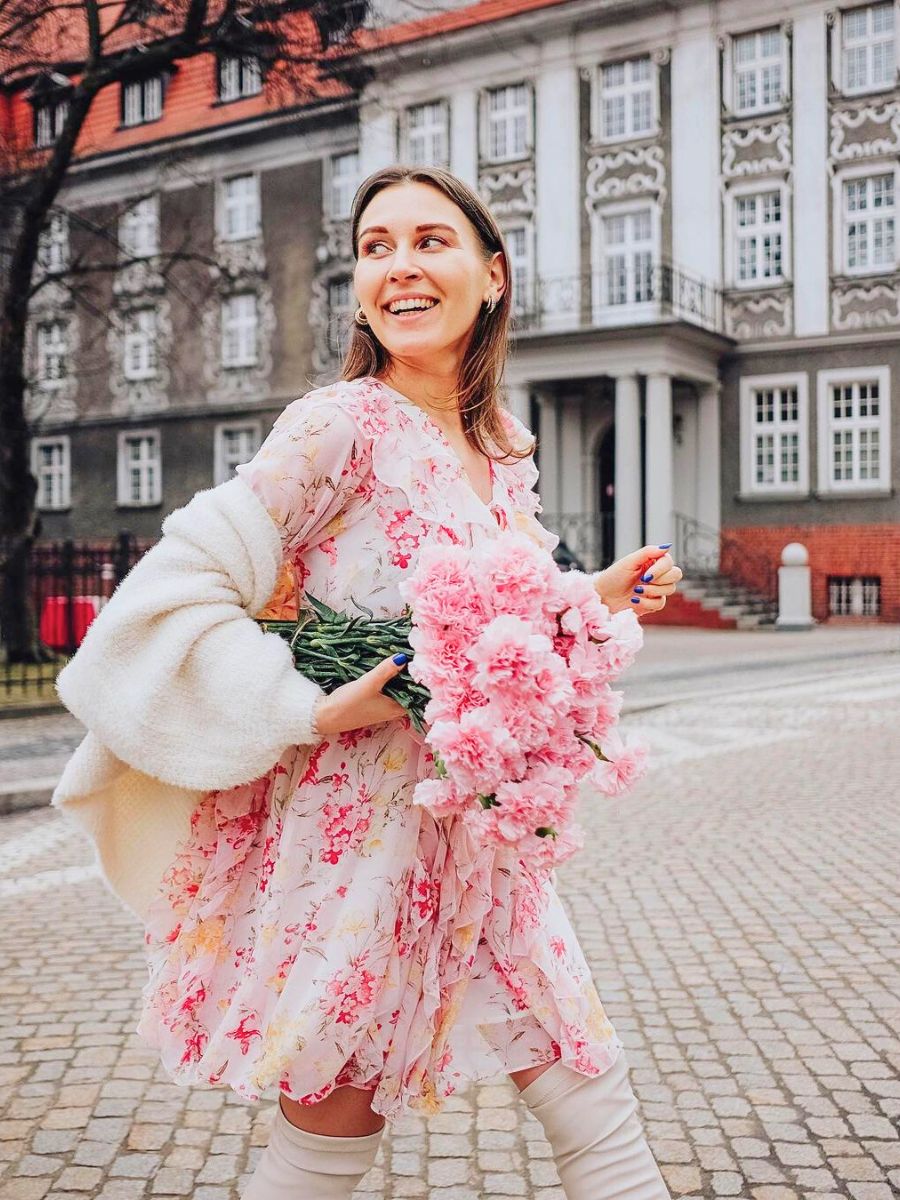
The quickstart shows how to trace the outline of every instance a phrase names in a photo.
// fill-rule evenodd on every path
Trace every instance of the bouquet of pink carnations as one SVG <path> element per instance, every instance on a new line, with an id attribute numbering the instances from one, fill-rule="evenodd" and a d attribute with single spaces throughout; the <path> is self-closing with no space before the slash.
<path id="1" fill-rule="evenodd" d="M 462 813 L 481 844 L 513 845 L 531 865 L 550 871 L 583 845 L 583 831 L 572 821 L 581 782 L 587 780 L 608 796 L 620 795 L 640 778 L 646 768 L 646 746 L 623 738 L 617 726 L 623 696 L 609 685 L 629 665 L 642 644 L 643 632 L 633 611 L 610 614 L 589 577 L 580 571 L 562 572 L 549 554 L 523 534 L 509 533 L 473 549 L 444 545 L 424 548 L 413 575 L 399 587 L 412 612 L 410 676 L 430 693 L 423 716 L 431 725 L 426 738 L 435 755 L 435 777 L 418 782 L 412 799 L 438 817 Z"/>

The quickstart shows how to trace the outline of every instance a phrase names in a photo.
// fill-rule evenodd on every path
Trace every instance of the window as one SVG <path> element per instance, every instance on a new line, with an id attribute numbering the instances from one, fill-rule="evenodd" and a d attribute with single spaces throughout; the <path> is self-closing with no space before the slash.
<path id="1" fill-rule="evenodd" d="M 610 141 L 645 136 L 653 132 L 656 126 L 655 99 L 655 71 L 649 56 L 603 65 L 600 71 L 600 119 L 598 124 L 601 140 Z"/>
<path id="2" fill-rule="evenodd" d="M 224 180 L 221 195 L 222 212 L 221 229 L 222 236 L 225 240 L 232 241 L 253 237 L 259 235 L 260 219 L 260 197 L 258 176 L 254 174 L 245 174 Z"/>
<path id="3" fill-rule="evenodd" d="M 734 280 L 739 285 L 751 285 L 782 280 L 784 275 L 783 264 L 783 204 L 781 188 L 761 192 L 736 194 L 733 198 L 734 210 Z"/>
<path id="4" fill-rule="evenodd" d="M 221 357 L 222 365 L 226 367 L 240 367 L 254 365 L 257 361 L 257 299 L 254 293 L 239 293 L 229 297 L 222 303 L 222 330 Z"/>
<path id="5" fill-rule="evenodd" d="M 795 494 L 808 492 L 808 382 L 805 372 L 787 375 L 743 377 L 740 382 L 740 409 L 742 457 L 741 466 L 741 490 L 743 494 Z"/>
<path id="6" fill-rule="evenodd" d="M 530 227 L 525 224 L 507 227 L 504 231 L 504 236 L 508 253 L 511 281 L 513 310 L 518 313 L 534 311 L 536 307 L 533 295 L 532 243 Z"/>
<path id="7" fill-rule="evenodd" d="M 881 610 L 881 578 L 874 576 L 858 576 L 854 577 L 828 576 L 829 616 L 840 616 L 879 617 Z"/>
<path id="8" fill-rule="evenodd" d="M 150 257 L 159 253 L 159 205 L 157 195 L 152 195 L 141 199 L 127 209 L 119 219 L 119 244 L 123 257 L 138 258 Z"/>
<path id="9" fill-rule="evenodd" d="M 890 371 L 886 366 L 863 371 L 831 370 L 819 372 L 819 491 L 824 492 L 851 492 L 855 490 L 884 490 L 890 486 Z"/>
<path id="10" fill-rule="evenodd" d="M 262 89 L 262 74 L 259 60 L 251 55 L 223 55 L 218 58 L 217 73 L 218 83 L 217 94 L 220 101 L 227 102 L 258 94 Z"/>
<path id="11" fill-rule="evenodd" d="M 485 160 L 494 162 L 518 160 L 527 156 L 531 147 L 531 107 L 530 90 L 527 84 L 521 83 L 491 89 L 486 92 L 485 116 L 482 128 L 482 153 Z"/>
<path id="12" fill-rule="evenodd" d="M 356 151 L 332 156 L 328 161 L 325 188 L 325 207 L 327 215 L 335 219 L 343 219 L 349 217 L 352 202 L 358 183 L 359 163 Z"/>
<path id="13" fill-rule="evenodd" d="M 406 110 L 406 142 L 405 157 L 407 162 L 413 165 L 432 165 L 447 167 L 449 162 L 449 118 L 447 104 L 443 100 L 415 105 Z"/>
<path id="14" fill-rule="evenodd" d="M 849 95 L 893 86 L 897 79 L 894 2 L 870 5 L 845 11 L 841 14 L 841 89 Z"/>
<path id="15" fill-rule="evenodd" d="M 39 509 L 50 510 L 70 507 L 70 439 L 66 436 L 33 439 L 31 445 L 31 470 L 37 481 L 36 505 Z"/>
<path id="16" fill-rule="evenodd" d="M 163 75 L 157 74 L 141 79 L 122 82 L 122 110 L 121 114 L 122 124 L 129 127 L 153 121 L 161 117 L 163 102 Z"/>
<path id="17" fill-rule="evenodd" d="M 65 325 L 60 321 L 50 321 L 38 325 L 36 332 L 36 366 L 38 386 L 43 389 L 51 389 L 59 387 L 68 376 L 67 353 L 68 349 Z"/>
<path id="18" fill-rule="evenodd" d="M 68 100 L 64 99 L 49 100 L 34 106 L 34 124 L 33 133 L 35 146 L 40 148 L 51 146 L 61 132 L 68 114 Z"/>
<path id="19" fill-rule="evenodd" d="M 334 356 L 342 355 L 346 334 L 354 308 L 354 301 L 351 276 L 331 280 L 328 286 L 328 324 L 327 337 L 328 349 Z"/>
<path id="20" fill-rule="evenodd" d="M 849 274 L 893 270 L 896 263 L 895 240 L 895 174 L 893 170 L 875 175 L 846 178 L 842 181 L 843 255 L 844 271 Z"/>
<path id="21" fill-rule="evenodd" d="M 67 266 L 69 245 L 68 226 L 68 213 L 56 209 L 51 214 L 49 221 L 41 233 L 39 242 L 37 259 L 40 266 L 45 272 L 60 272 Z"/>
<path id="22" fill-rule="evenodd" d="M 226 481 L 232 477 L 236 465 L 248 462 L 255 454 L 261 443 L 261 426 L 258 420 L 225 424 L 216 427 L 214 449 L 214 481 L 216 485 Z"/>
<path id="23" fill-rule="evenodd" d="M 118 485 L 117 504 L 124 506 L 137 506 L 159 504 L 162 498 L 160 437 L 158 431 L 139 430 L 119 433 L 118 458 Z"/>
<path id="24" fill-rule="evenodd" d="M 603 215 L 601 221 L 602 259 L 601 266 L 602 280 L 601 303 L 612 306 L 646 302 L 653 298 L 654 223 L 650 206 Z"/>
<path id="25" fill-rule="evenodd" d="M 141 380 L 155 377 L 157 370 L 157 315 L 154 309 L 144 308 L 131 311 L 126 317 L 123 344 L 123 374 L 127 380 Z"/>
<path id="26" fill-rule="evenodd" d="M 785 57 L 785 38 L 780 28 L 771 28 L 735 36 L 732 42 L 732 109 L 735 114 L 747 114 L 768 111 L 779 108 L 783 104 Z"/>

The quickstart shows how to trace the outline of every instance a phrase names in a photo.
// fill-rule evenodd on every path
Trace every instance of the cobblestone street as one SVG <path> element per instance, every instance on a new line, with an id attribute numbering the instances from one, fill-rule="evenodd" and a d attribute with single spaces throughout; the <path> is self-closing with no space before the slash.
<path id="1" fill-rule="evenodd" d="M 871 658 L 852 673 L 669 704 L 628 715 L 623 725 L 650 742 L 652 769 L 632 795 L 621 801 L 587 798 L 581 808 L 587 846 L 558 872 L 558 889 L 580 936 L 605 1007 L 625 1045 L 649 1140 L 674 1196 L 886 1200 L 900 1194 L 900 859 L 900 667 Z M 0 819 L 0 894 L 3 903 L 0 1056 L 0 1200 L 136 1200 L 144 1196 L 235 1200 L 267 1139 L 274 1103 L 250 1106 L 225 1090 L 189 1091 L 172 1085 L 133 1033 L 145 974 L 139 928 L 99 883 L 87 846 L 55 811 L 42 807 Z M 389 1127 L 376 1164 L 357 1193 L 358 1200 L 429 1196 L 436 1200 L 563 1199 L 548 1147 L 511 1081 L 501 1076 L 449 1099 L 444 1113 L 431 1119 L 409 1116 Z"/>

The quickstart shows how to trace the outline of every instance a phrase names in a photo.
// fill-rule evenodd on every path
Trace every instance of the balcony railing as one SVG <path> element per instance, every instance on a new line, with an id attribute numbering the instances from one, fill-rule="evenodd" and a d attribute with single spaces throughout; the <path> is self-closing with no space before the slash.
<path id="1" fill-rule="evenodd" d="M 555 332 L 624 326 L 680 320 L 715 332 L 724 332 L 723 294 L 715 285 L 662 260 L 627 276 L 611 271 L 589 272 L 575 277 L 541 278 L 515 292 L 515 329 L 520 332 Z"/>

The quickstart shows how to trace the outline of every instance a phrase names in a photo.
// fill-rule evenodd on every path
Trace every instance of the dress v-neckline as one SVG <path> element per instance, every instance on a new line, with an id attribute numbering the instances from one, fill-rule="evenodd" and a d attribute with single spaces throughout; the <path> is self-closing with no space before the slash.
<path id="1" fill-rule="evenodd" d="M 492 459 L 487 456 L 491 485 L 490 498 L 486 501 L 479 495 L 462 460 L 442 430 L 423 408 L 383 381 L 375 377 L 371 377 L 381 388 L 390 393 L 397 403 L 406 408 L 415 409 L 419 414 L 425 428 L 445 446 L 457 463 L 463 479 L 469 489 L 481 505 L 491 511 L 495 500 L 497 485 L 497 473 Z"/>

